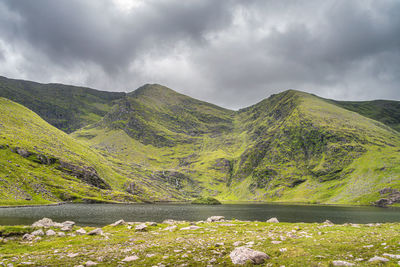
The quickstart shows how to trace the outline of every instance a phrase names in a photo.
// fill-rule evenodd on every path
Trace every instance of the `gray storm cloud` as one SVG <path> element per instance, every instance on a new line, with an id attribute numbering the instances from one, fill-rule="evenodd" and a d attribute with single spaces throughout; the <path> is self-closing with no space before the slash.
<path id="1" fill-rule="evenodd" d="M 317 94 L 321 96 L 346 100 L 383 99 L 400 99 L 400 11 L 400 2 L 363 0 L 356 1 L 238 1 L 232 0 L 220 1 L 204 0 L 182 1 L 174 0 L 122 1 L 36 0 L 0 1 L 0 75 L 44 82 L 57 82 L 82 85 L 109 91 L 130 91 L 146 83 L 160 83 L 188 95 L 231 108 L 238 108 L 253 104 L 273 93 L 292 88 Z"/>

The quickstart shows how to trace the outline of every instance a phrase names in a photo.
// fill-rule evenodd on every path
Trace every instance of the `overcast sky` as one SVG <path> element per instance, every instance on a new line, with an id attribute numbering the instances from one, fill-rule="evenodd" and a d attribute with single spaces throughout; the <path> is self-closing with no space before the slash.
<path id="1" fill-rule="evenodd" d="M 146 83 L 160 83 L 182 93 L 226 107 L 235 109 L 253 104 L 273 93 L 289 89 L 296 89 L 313 93 L 325 97 L 344 100 L 391 99 L 400 100 L 400 0 L 337 0 L 333 1 L 309 0 L 300 1 L 234 0 L 108 0 L 2 0 L 0 4 L 0 75 L 13 78 L 81 85 L 108 91 L 131 91 Z"/>

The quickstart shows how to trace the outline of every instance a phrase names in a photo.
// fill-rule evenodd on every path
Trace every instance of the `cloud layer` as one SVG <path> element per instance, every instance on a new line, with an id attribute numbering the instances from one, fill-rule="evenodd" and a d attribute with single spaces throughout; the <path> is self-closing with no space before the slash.
<path id="1" fill-rule="evenodd" d="M 116 0 L 112 1 L 50 0 L 5 0 L 0 3 L 0 75 L 44 82 L 59 82 L 85 86 L 112 91 L 131 91 L 145 83 L 160 83 L 185 94 L 230 108 L 239 108 L 252 104 L 274 93 L 287 89 L 298 89 L 331 98 L 348 100 L 383 99 L 400 99 L 400 2 L 396 0 L 368 0 L 296 1 L 194 0 L 190 1 L 168 0 Z"/>

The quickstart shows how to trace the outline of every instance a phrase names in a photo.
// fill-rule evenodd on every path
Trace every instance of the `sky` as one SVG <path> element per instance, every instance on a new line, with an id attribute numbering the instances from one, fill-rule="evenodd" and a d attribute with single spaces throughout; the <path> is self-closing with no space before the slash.
<path id="1" fill-rule="evenodd" d="M 289 89 L 295 89 L 316 94 L 323 97 L 343 100 L 400 99 L 400 0 L 306 0 L 302 1 L 290 0 L 281 1 L 257 0 L 97 0 L 1 0 L 0 5 L 0 75 L 11 78 L 31 80 L 46 83 L 53 82 L 77 85 L 110 91 L 131 91 L 147 83 L 158 83 L 190 96 L 232 109 L 242 108 L 254 104 L 272 94 Z"/>

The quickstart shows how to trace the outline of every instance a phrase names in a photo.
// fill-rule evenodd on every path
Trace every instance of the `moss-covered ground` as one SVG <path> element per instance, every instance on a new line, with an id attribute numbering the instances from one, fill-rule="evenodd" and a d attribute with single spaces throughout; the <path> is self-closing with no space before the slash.
<path id="1" fill-rule="evenodd" d="M 275 223 L 234 221 L 229 221 L 208 223 L 204 222 L 176 222 L 172 224 L 162 223 L 155 226 L 148 226 L 147 231 L 143 232 L 135 230 L 135 224 L 103 227 L 103 235 L 78 235 L 75 231 L 81 227 L 75 226 L 71 232 L 66 232 L 66 237 L 54 236 L 43 236 L 40 240 L 32 241 L 22 241 L 22 234 L 32 232 L 34 228 L 21 226 L 0 226 L 0 232 L 3 236 L 0 242 L 0 261 L 6 266 L 11 263 L 15 266 L 21 266 L 27 264 L 34 266 L 66 266 L 83 265 L 90 260 L 102 266 L 231 266 L 230 252 L 237 246 L 247 246 L 255 250 L 264 252 L 271 257 L 262 266 L 332 266 L 333 261 L 340 260 L 355 264 L 357 266 L 382 266 L 381 262 L 368 262 L 373 257 L 377 255 L 389 259 L 385 266 L 398 266 L 399 259 L 391 258 L 400 254 L 400 223 L 359 225 L 355 224 L 334 225 L 322 223 Z M 130 255 L 139 257 L 130 263 L 121 261 Z M 181 229 L 190 225 L 198 229 L 187 230 Z M 83 227 L 87 231 L 95 228 Z"/>

